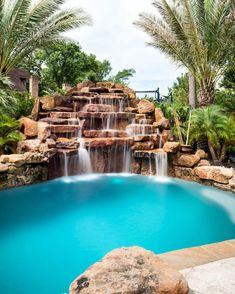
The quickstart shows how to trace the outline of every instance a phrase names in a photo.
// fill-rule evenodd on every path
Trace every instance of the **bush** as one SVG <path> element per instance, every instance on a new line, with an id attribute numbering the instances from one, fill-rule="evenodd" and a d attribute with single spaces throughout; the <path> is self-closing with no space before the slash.
<path id="1" fill-rule="evenodd" d="M 216 92 L 216 96 L 215 103 L 223 108 L 225 108 L 230 111 L 235 111 L 235 91 L 231 89 L 225 89 L 223 90 L 219 90 Z"/>
<path id="2" fill-rule="evenodd" d="M 28 116 L 31 114 L 34 104 L 34 98 L 27 92 L 23 92 L 13 91 L 9 94 L 14 98 L 15 102 L 13 114 L 14 119 L 18 119 L 23 116 Z"/>
<path id="3" fill-rule="evenodd" d="M 15 119 L 8 116 L 4 114 L 0 114 L 0 154 L 8 153 L 14 153 L 17 145 L 17 142 L 22 140 L 24 139 L 24 135 L 19 131 L 20 127 L 20 122 Z"/>

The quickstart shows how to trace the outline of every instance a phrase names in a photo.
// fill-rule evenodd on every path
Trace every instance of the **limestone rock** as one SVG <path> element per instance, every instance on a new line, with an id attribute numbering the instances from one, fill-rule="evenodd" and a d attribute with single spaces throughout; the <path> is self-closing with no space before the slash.
<path id="1" fill-rule="evenodd" d="M 59 149 L 78 149 L 79 147 L 79 142 L 77 140 L 65 138 L 58 138 L 56 142 L 56 147 Z"/>
<path id="2" fill-rule="evenodd" d="M 96 85 L 98 87 L 104 87 L 110 89 L 115 87 L 115 83 L 111 82 L 97 82 Z"/>
<path id="3" fill-rule="evenodd" d="M 152 252 L 139 247 L 132 247 L 130 248 L 123 248 L 114 250 L 108 254 L 100 261 L 94 264 L 73 282 L 70 287 L 70 294 L 116 294 L 120 293 L 131 294 L 143 293 L 156 294 L 187 294 L 189 290 L 187 283 L 183 276 L 178 272 L 171 268 L 156 255 Z"/>
<path id="4" fill-rule="evenodd" d="M 40 100 L 39 98 L 35 98 L 34 102 L 34 106 L 31 113 L 31 118 L 36 121 L 37 119 L 38 121 L 38 117 L 40 109 Z"/>
<path id="5" fill-rule="evenodd" d="M 89 87 L 87 88 L 91 87 L 95 87 L 95 83 L 91 82 L 93 81 L 88 80 L 84 80 L 84 81 L 78 84 L 77 83 L 76 90 L 76 91 L 80 91 L 83 89 L 81 88 Z"/>
<path id="6" fill-rule="evenodd" d="M 112 112 L 114 111 L 112 105 L 98 104 L 87 104 L 84 106 L 82 111 L 91 112 Z"/>
<path id="7" fill-rule="evenodd" d="M 175 169 L 175 175 L 178 179 L 179 178 L 186 180 L 195 181 L 196 179 L 195 173 L 193 169 L 192 168 L 176 166 Z"/>
<path id="8" fill-rule="evenodd" d="M 197 166 L 199 167 L 202 166 L 210 166 L 211 164 L 208 160 L 204 159 L 201 159 L 198 164 Z"/>
<path id="9" fill-rule="evenodd" d="M 208 155 L 204 150 L 200 149 L 198 151 L 197 149 L 196 155 L 200 157 L 202 159 L 207 159 L 208 157 Z"/>
<path id="10" fill-rule="evenodd" d="M 150 141 L 146 141 L 148 142 L 135 142 L 131 148 L 133 150 L 150 150 L 154 149 L 154 143 Z"/>
<path id="11" fill-rule="evenodd" d="M 232 176 L 234 177 L 230 179 L 229 182 L 229 186 L 233 189 L 235 189 L 235 176 Z"/>
<path id="12" fill-rule="evenodd" d="M 163 147 L 163 150 L 168 153 L 176 153 L 179 149 L 180 145 L 179 142 L 166 142 Z"/>
<path id="13" fill-rule="evenodd" d="M 232 168 L 228 168 L 216 166 L 203 166 L 199 167 L 196 167 L 194 170 L 197 176 L 201 179 L 210 180 L 223 184 L 228 184 L 230 179 L 233 177 L 233 170 Z"/>
<path id="14" fill-rule="evenodd" d="M 155 107 L 153 103 L 145 99 L 144 99 L 140 101 L 137 106 L 138 112 L 140 114 L 149 114 L 154 112 Z"/>
<path id="15" fill-rule="evenodd" d="M 153 122 L 155 123 L 153 125 L 158 128 L 162 131 L 165 129 L 168 130 L 170 129 L 170 121 L 168 119 L 164 118 L 163 118 L 157 122 Z"/>
<path id="16" fill-rule="evenodd" d="M 196 155 L 186 154 L 182 154 L 181 156 L 174 161 L 175 166 L 176 165 L 188 167 L 192 167 L 196 165 L 199 162 L 200 158 L 200 157 Z"/>
<path id="17" fill-rule="evenodd" d="M 130 107 L 126 107 L 125 109 L 125 113 L 126 112 L 134 113 L 138 111 L 138 109 L 136 108 Z"/>
<path id="18" fill-rule="evenodd" d="M 115 88 L 118 89 L 122 89 L 124 94 L 132 100 L 135 100 L 136 98 L 136 94 L 134 90 L 120 83 L 116 83 L 118 84 L 115 84 Z"/>
<path id="19" fill-rule="evenodd" d="M 48 123 L 44 122 L 38 122 L 38 138 L 42 141 L 43 141 L 50 137 L 51 133 L 50 126 Z"/>
<path id="20" fill-rule="evenodd" d="M 26 140 L 18 142 L 17 151 L 17 153 L 22 153 L 26 152 L 31 151 L 35 152 L 38 151 L 41 143 L 41 140 L 39 139 L 29 139 L 27 140 Z"/>
<path id="21" fill-rule="evenodd" d="M 157 122 L 161 121 L 164 117 L 164 115 L 161 109 L 159 108 L 155 108 L 155 121 Z"/>
<path id="22" fill-rule="evenodd" d="M 54 94 L 53 96 L 44 96 L 41 100 L 42 105 L 42 109 L 46 111 L 50 111 L 54 108 L 58 106 L 62 103 L 63 99 L 63 96 L 62 96 L 58 94 Z"/>
<path id="23" fill-rule="evenodd" d="M 24 117 L 20 119 L 21 126 L 21 130 L 27 138 L 32 138 L 37 137 L 38 133 L 38 123 L 30 118 Z"/>
<path id="24" fill-rule="evenodd" d="M 168 140 L 169 136 L 168 130 L 163 130 L 162 135 L 162 139 L 164 145 Z"/>

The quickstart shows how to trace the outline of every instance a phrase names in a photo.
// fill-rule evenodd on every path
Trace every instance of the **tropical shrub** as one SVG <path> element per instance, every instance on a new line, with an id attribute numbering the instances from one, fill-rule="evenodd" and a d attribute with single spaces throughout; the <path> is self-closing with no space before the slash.
<path id="1" fill-rule="evenodd" d="M 20 141 L 24 139 L 24 135 L 19 131 L 20 127 L 20 122 L 13 118 L 11 118 L 4 114 L 0 114 L 0 154 L 7 153 L 14 153 L 17 145 L 17 142 Z"/>
<path id="2" fill-rule="evenodd" d="M 192 116 L 191 127 L 191 131 L 190 135 L 191 141 L 197 141 L 206 137 L 211 156 L 214 161 L 224 161 L 227 151 L 227 149 L 230 143 L 235 140 L 235 122 L 234 117 L 227 115 L 225 111 L 220 107 L 216 105 L 214 105 L 204 108 L 200 108 L 193 111 Z"/>
<path id="3" fill-rule="evenodd" d="M 14 98 L 15 102 L 14 108 L 13 115 L 15 119 L 19 119 L 19 118 L 24 116 L 28 116 L 31 114 L 34 104 L 34 99 L 29 92 L 23 92 L 13 91 L 9 94 L 12 95 L 10 96 Z"/>

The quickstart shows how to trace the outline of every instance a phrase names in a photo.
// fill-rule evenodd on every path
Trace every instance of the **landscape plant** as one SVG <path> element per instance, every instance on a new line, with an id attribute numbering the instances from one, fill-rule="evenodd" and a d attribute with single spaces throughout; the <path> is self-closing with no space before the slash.
<path id="1" fill-rule="evenodd" d="M 20 123 L 19 121 L 4 114 L 0 114 L 0 155 L 6 153 L 14 153 L 16 149 L 17 145 L 17 142 L 22 140 L 24 139 L 24 135 L 20 132 Z"/>
<path id="2" fill-rule="evenodd" d="M 228 146 L 231 142 L 235 140 L 235 121 L 233 115 L 228 115 L 224 109 L 217 105 L 213 105 L 206 107 L 197 109 L 192 112 L 192 117 L 190 135 L 191 141 L 197 141 L 206 138 L 211 156 L 213 161 L 223 162 L 226 156 Z"/>
<path id="3" fill-rule="evenodd" d="M 216 84 L 223 74 L 229 62 L 234 61 L 235 49 L 235 17 L 233 4 L 234 0 L 184 0 L 180 1 L 158 0 L 154 0 L 153 5 L 158 11 L 158 17 L 151 14 L 145 13 L 140 14 L 139 19 L 135 24 L 147 33 L 150 37 L 149 45 L 158 49 L 169 57 L 178 64 L 187 68 L 189 72 L 195 76 L 199 85 L 199 102 L 200 106 L 204 106 L 212 104 L 215 98 L 215 90 Z"/>

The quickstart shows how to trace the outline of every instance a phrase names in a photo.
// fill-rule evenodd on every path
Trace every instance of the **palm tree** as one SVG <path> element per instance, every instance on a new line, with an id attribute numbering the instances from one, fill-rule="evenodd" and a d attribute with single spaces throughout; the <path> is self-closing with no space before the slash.
<path id="1" fill-rule="evenodd" d="M 204 108 L 199 108 L 193 111 L 192 115 L 190 139 L 196 141 L 206 137 L 211 156 L 214 161 L 222 161 L 224 160 L 229 142 L 235 139 L 235 126 L 234 117 L 226 115 L 225 111 L 216 105 L 212 105 Z"/>
<path id="2" fill-rule="evenodd" d="M 80 26 L 91 22 L 90 18 L 86 15 L 82 9 L 61 9 L 61 5 L 65 3 L 65 0 L 38 0 L 37 2 L 30 0 L 0 0 L 0 74 L 8 74 L 10 70 L 18 64 L 27 56 L 37 48 L 41 48 L 56 42 L 63 37 L 59 34 Z"/>
<path id="3" fill-rule="evenodd" d="M 229 60 L 234 58 L 235 16 L 233 13 L 233 4 L 234 0 L 186 0 L 170 2 L 169 0 L 153 0 L 153 5 L 159 12 L 158 18 L 151 14 L 144 13 L 140 14 L 139 19 L 135 24 L 147 33 L 151 38 L 150 45 L 159 49 L 175 62 L 186 67 L 197 79 L 200 86 L 199 97 L 199 102 L 202 107 L 213 103 L 214 99 L 215 84 L 222 75 Z"/>

